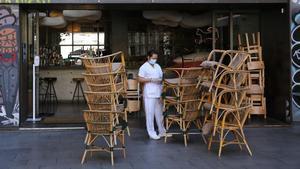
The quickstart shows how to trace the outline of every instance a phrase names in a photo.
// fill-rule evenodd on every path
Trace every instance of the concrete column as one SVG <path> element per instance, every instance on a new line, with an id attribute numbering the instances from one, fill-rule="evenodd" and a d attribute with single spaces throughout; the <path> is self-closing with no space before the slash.
<path id="1" fill-rule="evenodd" d="M 128 23 L 126 13 L 121 11 L 112 11 L 111 14 L 111 24 L 112 22 L 111 29 L 111 36 L 111 48 L 112 52 L 123 51 L 125 54 L 126 57 L 128 53 Z"/>

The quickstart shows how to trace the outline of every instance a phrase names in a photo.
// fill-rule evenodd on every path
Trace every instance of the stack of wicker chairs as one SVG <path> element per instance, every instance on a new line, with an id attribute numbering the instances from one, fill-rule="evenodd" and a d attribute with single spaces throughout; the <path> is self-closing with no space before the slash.
<path id="1" fill-rule="evenodd" d="M 203 73 L 202 68 L 197 67 L 193 68 L 167 68 L 164 73 L 165 77 L 163 83 L 163 101 L 165 116 L 165 122 L 167 133 L 176 134 L 182 134 L 184 138 L 184 145 L 187 146 L 187 142 L 189 134 L 201 134 L 200 130 L 201 130 L 200 111 L 199 112 L 200 95 L 198 87 L 197 89 L 198 78 L 199 74 Z M 180 130 L 173 129 L 171 132 L 170 127 L 175 124 Z M 196 130 L 195 132 L 191 130 L 192 126 L 195 126 Z M 165 142 L 167 142 L 167 137 L 165 137 Z"/>
<path id="2" fill-rule="evenodd" d="M 249 114 L 252 109 L 252 104 L 248 95 L 246 95 L 249 90 L 250 74 L 247 68 L 247 64 L 249 61 L 249 54 L 242 51 L 235 51 L 231 50 L 227 51 L 221 50 L 213 50 L 210 54 L 207 61 L 202 62 L 202 67 L 210 70 L 211 74 L 208 76 L 199 80 L 197 87 L 201 90 L 201 98 L 199 108 L 205 112 L 204 126 L 210 124 L 212 128 L 208 146 L 208 149 L 210 149 L 212 142 L 219 142 L 219 156 L 221 155 L 222 147 L 231 144 L 245 145 L 252 156 L 252 154 L 246 140 L 243 130 L 245 119 Z M 230 132 L 235 136 L 233 141 L 227 141 Z"/>
<path id="3" fill-rule="evenodd" d="M 256 33 L 252 33 L 251 32 L 251 37 L 249 37 L 250 34 L 246 33 L 242 35 L 240 34 L 239 33 L 238 38 L 239 50 L 247 51 L 250 55 L 250 62 L 249 62 L 247 67 L 250 72 L 251 76 L 250 85 L 250 89 L 248 93 L 250 96 L 251 100 L 253 104 L 253 108 L 249 116 L 250 118 L 250 115 L 263 115 L 266 120 L 267 109 L 266 111 L 266 99 L 264 95 L 265 79 L 265 68 L 263 59 L 262 54 L 262 47 L 260 41 L 260 33 L 258 32 Z"/>
<path id="4" fill-rule="evenodd" d="M 102 151 L 110 153 L 111 157 L 111 164 L 114 165 L 114 150 L 121 150 L 125 159 L 125 130 L 129 131 L 127 124 L 127 116 L 124 103 L 124 98 L 126 97 L 127 83 L 124 55 L 121 51 L 110 55 L 99 57 L 91 57 L 85 54 L 81 58 L 86 71 L 83 75 L 89 90 L 84 92 L 89 109 L 83 112 L 85 123 L 86 121 L 87 133 L 85 141 L 86 146 L 81 163 L 84 163 L 87 153 L 92 152 Z M 98 145 L 97 139 L 104 139 L 105 145 Z"/>

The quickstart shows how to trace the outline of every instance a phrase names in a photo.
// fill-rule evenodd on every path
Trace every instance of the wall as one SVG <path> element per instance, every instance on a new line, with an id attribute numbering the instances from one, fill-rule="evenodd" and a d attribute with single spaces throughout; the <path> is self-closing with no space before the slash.
<path id="1" fill-rule="evenodd" d="M 0 126 L 17 126 L 19 123 L 19 63 L 18 61 L 19 59 L 19 5 L 0 5 L 0 108 Z"/>

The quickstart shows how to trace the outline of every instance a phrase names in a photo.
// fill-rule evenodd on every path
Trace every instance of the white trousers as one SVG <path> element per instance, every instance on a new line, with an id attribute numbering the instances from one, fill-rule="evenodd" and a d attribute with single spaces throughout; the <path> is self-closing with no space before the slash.
<path id="1" fill-rule="evenodd" d="M 144 97 L 144 105 L 146 117 L 146 121 L 147 131 L 150 137 L 151 136 L 156 135 L 156 132 L 154 128 L 154 116 L 158 127 L 159 133 L 160 134 L 162 134 L 166 132 L 163 121 L 163 119 L 162 104 L 160 98 L 150 98 Z"/>

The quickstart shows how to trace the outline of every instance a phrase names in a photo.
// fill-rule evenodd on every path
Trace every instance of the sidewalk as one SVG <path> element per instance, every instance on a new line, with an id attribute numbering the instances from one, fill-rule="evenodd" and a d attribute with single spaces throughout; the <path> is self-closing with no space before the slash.
<path id="1" fill-rule="evenodd" d="M 53 131 L 0 131 L 0 169 L 97 169 L 111 168 L 130 169 L 220 169 L 300 169 L 300 126 L 294 126 L 283 128 L 247 128 L 246 133 L 248 141 L 253 153 L 253 157 L 248 156 L 246 151 L 240 151 L 238 146 L 233 146 L 225 147 L 220 160 L 217 156 L 217 145 L 213 146 L 213 151 L 208 151 L 200 136 L 192 136 L 190 141 L 188 147 L 184 147 L 182 137 L 177 136 L 166 144 L 161 140 L 157 141 L 149 140 L 144 129 L 131 128 L 132 137 L 127 137 L 127 158 L 123 159 L 120 152 L 115 152 L 115 166 L 111 167 L 109 154 L 105 153 L 95 153 L 93 157 L 87 156 L 87 160 L 85 164 L 81 166 L 80 162 L 84 146 L 83 142 L 85 135 L 85 130 Z"/>

